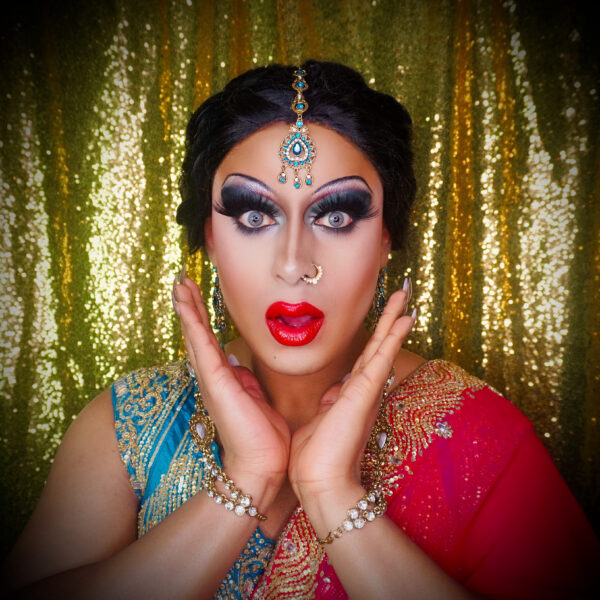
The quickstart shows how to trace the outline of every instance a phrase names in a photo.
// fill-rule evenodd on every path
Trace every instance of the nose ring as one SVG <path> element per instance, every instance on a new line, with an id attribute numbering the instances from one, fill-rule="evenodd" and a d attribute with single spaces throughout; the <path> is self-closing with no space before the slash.
<path id="1" fill-rule="evenodd" d="M 307 275 L 302 275 L 301 279 L 308 284 L 316 285 L 321 278 L 323 273 L 323 269 L 322 266 L 313 263 L 313 267 L 316 269 L 316 273 L 312 278 Z"/>

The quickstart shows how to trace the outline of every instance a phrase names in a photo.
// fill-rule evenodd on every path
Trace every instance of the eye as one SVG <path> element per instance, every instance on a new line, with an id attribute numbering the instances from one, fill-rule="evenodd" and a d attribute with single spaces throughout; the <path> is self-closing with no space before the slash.
<path id="1" fill-rule="evenodd" d="M 353 219 L 346 212 L 340 211 L 331 211 L 315 220 L 315 224 L 326 227 L 331 228 L 339 229 L 347 227 L 353 223 Z"/>
<path id="2" fill-rule="evenodd" d="M 239 224 L 249 229 L 259 229 L 274 224 L 275 220 L 267 214 L 257 210 L 249 210 L 240 215 L 238 219 Z"/>

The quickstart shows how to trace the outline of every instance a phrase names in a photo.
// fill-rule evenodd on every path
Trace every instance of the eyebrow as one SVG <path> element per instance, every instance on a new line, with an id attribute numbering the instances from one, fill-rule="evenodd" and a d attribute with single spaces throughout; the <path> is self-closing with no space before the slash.
<path id="1" fill-rule="evenodd" d="M 331 187 L 335 187 L 343 183 L 348 183 L 356 181 L 362 182 L 372 195 L 373 192 L 364 178 L 360 176 L 355 175 L 353 176 L 347 176 L 336 179 L 326 183 L 315 190 L 312 195 L 314 196 L 320 193 L 325 192 Z M 225 179 L 222 186 L 222 190 L 224 188 L 230 178 L 235 177 L 243 178 L 251 182 L 269 194 L 274 194 L 273 190 L 267 185 L 261 181 L 251 176 L 240 173 L 230 173 Z"/>
<path id="2" fill-rule="evenodd" d="M 358 181 L 362 182 L 372 195 L 373 192 L 370 187 L 364 178 L 360 176 L 355 175 L 353 176 L 347 176 L 333 180 L 323 185 L 316 189 L 313 195 L 315 195 L 324 191 L 326 192 L 330 187 L 335 187 L 342 183 L 348 183 Z"/>
<path id="3" fill-rule="evenodd" d="M 249 181 L 255 185 L 259 187 L 264 191 L 270 194 L 274 193 L 271 188 L 261 181 L 251 176 L 239 173 L 230 173 L 225 179 L 222 185 L 222 189 L 225 187 L 229 179 L 233 177 L 238 177 L 243 178 Z"/>

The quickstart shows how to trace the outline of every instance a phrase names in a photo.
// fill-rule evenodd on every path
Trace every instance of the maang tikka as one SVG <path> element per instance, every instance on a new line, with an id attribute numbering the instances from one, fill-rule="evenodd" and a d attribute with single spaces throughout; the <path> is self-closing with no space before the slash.
<path id="1" fill-rule="evenodd" d="M 294 187 L 298 190 L 301 186 L 300 172 L 305 171 L 304 184 L 311 186 L 312 182 L 311 167 L 316 155 L 316 149 L 309 135 L 308 128 L 304 125 L 303 116 L 304 112 L 309 108 L 303 94 L 309 88 L 305 80 L 306 70 L 297 67 L 293 73 L 295 78 L 292 87 L 297 93 L 290 107 L 296 113 L 296 121 L 291 126 L 288 134 L 281 144 L 279 153 L 282 161 L 281 171 L 279 175 L 279 181 L 284 184 L 287 180 L 287 169 L 292 168 L 294 177 Z"/>

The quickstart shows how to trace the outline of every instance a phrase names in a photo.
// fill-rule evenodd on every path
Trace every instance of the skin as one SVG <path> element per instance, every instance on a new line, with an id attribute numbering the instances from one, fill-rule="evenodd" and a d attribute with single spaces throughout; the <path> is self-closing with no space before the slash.
<path id="1" fill-rule="evenodd" d="M 180 319 L 188 355 L 217 431 L 226 472 L 268 518 L 261 527 L 269 537 L 276 537 L 299 500 L 320 537 L 339 525 L 346 510 L 366 493 L 360 482 L 360 460 L 377 413 L 384 383 L 393 365 L 397 383 L 424 363 L 423 359 L 400 348 L 415 321 L 406 314 L 408 292 L 394 292 L 372 337 L 362 327 L 380 269 L 386 264 L 391 242 L 382 217 L 382 186 L 374 167 L 357 148 L 334 131 L 315 125 L 309 127 L 319 154 L 313 169 L 313 186 L 299 189 L 277 183 L 280 164 L 276 150 L 287 131 L 285 124 L 273 124 L 242 141 L 227 155 L 214 176 L 212 217 L 206 223 L 206 249 L 219 272 L 225 303 L 242 336 L 222 351 L 210 328 L 209 318 L 196 283 L 184 276 L 174 286 L 174 307 Z M 210 598 L 256 527 L 256 521 L 227 514 L 203 493 L 193 497 L 139 540 L 135 539 L 137 505 L 118 452 L 108 390 L 86 408 L 71 427 L 60 448 L 41 501 L 6 566 L 13 587 L 27 586 L 24 597 L 83 597 Z M 359 531 L 350 532 L 326 548 L 329 558 L 351 598 L 463 598 L 471 597 L 439 568 L 385 516 Z M 294 348 L 278 344 L 268 331 L 263 314 L 274 301 L 310 302 L 326 314 L 322 329 L 310 344 Z M 261 221 L 265 228 L 249 235 L 241 232 L 234 218 L 215 211 L 225 185 L 257 186 L 277 208 L 277 216 Z M 331 231 L 329 218 L 308 218 L 316 200 L 349 187 L 369 192 L 372 214 L 345 233 Z M 305 284 L 301 275 L 314 272 L 313 263 L 323 266 L 323 278 L 314 286 Z M 241 366 L 231 366 L 228 356 L 234 353 Z"/>

